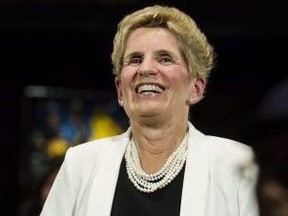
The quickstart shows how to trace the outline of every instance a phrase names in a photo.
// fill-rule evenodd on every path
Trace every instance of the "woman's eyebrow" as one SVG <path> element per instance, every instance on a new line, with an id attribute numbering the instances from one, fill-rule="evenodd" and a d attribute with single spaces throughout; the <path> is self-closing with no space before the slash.
<path id="1" fill-rule="evenodd" d="M 162 49 L 157 51 L 156 50 L 156 55 L 168 55 L 174 59 L 179 59 L 179 56 L 175 54 L 175 53 L 168 50 Z"/>
<path id="2" fill-rule="evenodd" d="M 124 55 L 124 59 L 128 59 L 134 56 L 143 56 L 143 53 L 138 51 L 133 52 L 129 53 L 125 56 Z"/>

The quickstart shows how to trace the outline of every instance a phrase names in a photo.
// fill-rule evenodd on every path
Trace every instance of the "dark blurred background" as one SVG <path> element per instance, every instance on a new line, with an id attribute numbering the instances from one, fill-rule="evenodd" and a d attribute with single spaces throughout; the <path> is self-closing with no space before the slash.
<path id="1" fill-rule="evenodd" d="M 0 168 L 1 172 L 0 183 L 0 202 L 1 215 L 16 215 L 19 198 L 18 176 L 20 160 L 20 150 L 23 146 L 23 89 L 29 85 L 42 85 L 75 89 L 110 90 L 114 91 L 114 78 L 111 73 L 110 54 L 112 50 L 112 42 L 117 23 L 123 15 L 141 7 L 157 3 L 175 6 L 191 15 L 206 34 L 218 54 L 217 65 L 211 76 L 208 86 L 206 97 L 192 112 L 192 119 L 197 127 L 206 133 L 234 139 L 244 142 L 258 149 L 262 156 L 261 148 L 254 137 L 259 137 L 263 130 L 257 131 L 262 124 L 263 116 L 259 114 L 264 100 L 272 89 L 287 78 L 287 17 L 287 9 L 278 1 L 236 0 L 205 0 L 199 1 L 189 0 L 175 1 L 121 0 L 117 1 L 107 0 L 0 0 L 0 47 L 1 61 L 0 66 L 1 76 L 0 89 L 1 103 L 0 121 L 1 133 Z M 285 96 L 279 99 L 280 107 L 285 101 Z M 270 112 L 278 112 L 276 108 L 267 111 L 265 115 Z M 283 145 L 280 151 L 287 151 L 287 146 Z"/>

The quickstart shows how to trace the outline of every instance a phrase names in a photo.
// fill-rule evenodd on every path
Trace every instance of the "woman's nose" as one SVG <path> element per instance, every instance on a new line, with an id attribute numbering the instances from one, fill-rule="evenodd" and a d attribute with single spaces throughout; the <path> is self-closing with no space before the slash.
<path id="1" fill-rule="evenodd" d="M 143 76 L 156 75 L 157 71 L 157 69 L 155 65 L 156 64 L 152 62 L 154 61 L 148 60 L 144 60 L 139 66 L 139 68 L 137 72 L 140 76 Z"/>

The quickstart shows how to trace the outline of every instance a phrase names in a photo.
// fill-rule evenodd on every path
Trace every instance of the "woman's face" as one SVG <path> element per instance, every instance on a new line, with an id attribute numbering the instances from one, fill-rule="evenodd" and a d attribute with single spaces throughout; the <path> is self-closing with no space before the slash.
<path id="1" fill-rule="evenodd" d="M 118 96 L 119 105 L 123 106 L 130 120 L 139 117 L 153 117 L 159 115 L 168 114 L 169 117 L 172 114 L 183 114 L 188 116 L 190 103 L 195 103 L 202 97 L 204 85 L 204 81 L 189 76 L 186 64 L 181 54 L 175 37 L 168 31 L 163 28 L 152 28 L 142 27 L 133 31 L 128 38 L 124 57 L 123 68 L 120 75 L 115 80 Z"/>

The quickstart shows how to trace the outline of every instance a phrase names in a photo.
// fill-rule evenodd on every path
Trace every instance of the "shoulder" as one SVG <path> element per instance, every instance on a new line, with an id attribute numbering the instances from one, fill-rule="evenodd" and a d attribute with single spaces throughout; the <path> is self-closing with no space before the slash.
<path id="1" fill-rule="evenodd" d="M 74 160 L 79 162 L 87 160 L 97 160 L 104 156 L 107 152 L 112 151 L 116 151 L 119 149 L 123 148 L 126 144 L 125 140 L 128 139 L 128 136 L 125 131 L 125 133 L 115 136 L 91 141 L 72 147 L 67 151 L 66 156 Z"/>
<path id="2" fill-rule="evenodd" d="M 91 141 L 69 148 L 66 153 L 64 161 L 64 165 L 66 170 L 72 171 L 78 175 L 80 173 L 91 173 L 101 165 L 103 161 L 108 161 L 113 160 L 112 156 L 118 155 L 123 153 L 129 138 L 127 132 L 123 133 L 123 134 L 107 138 L 100 139 Z"/>
<path id="3" fill-rule="evenodd" d="M 194 146 L 196 145 L 201 147 L 201 149 L 208 153 L 208 158 L 211 163 L 215 163 L 240 164 L 245 163 L 248 161 L 254 160 L 254 153 L 252 148 L 248 145 L 231 139 L 215 136 L 208 135 L 204 134 L 198 130 L 190 123 L 190 134 L 192 141 L 190 142 L 194 142 Z"/>
<path id="4" fill-rule="evenodd" d="M 244 178 L 245 179 L 253 178 L 253 179 L 257 178 L 258 172 L 258 167 L 256 163 L 255 156 L 253 148 L 246 144 L 233 140 L 225 138 L 213 136 L 206 136 L 209 144 L 209 155 L 210 167 L 212 168 L 212 172 L 216 175 L 222 175 L 223 177 L 228 175 L 233 177 L 239 180 Z"/>
<path id="5" fill-rule="evenodd" d="M 79 155 L 83 154 L 87 155 L 98 153 L 102 153 L 112 148 L 116 148 L 122 145 L 123 144 L 126 137 L 125 134 L 121 134 L 121 135 L 114 136 L 100 139 L 94 140 L 72 147 L 71 150 L 75 154 L 79 154 Z"/>
<path id="6" fill-rule="evenodd" d="M 209 151 L 210 155 L 214 160 L 219 161 L 226 162 L 224 161 L 234 164 L 240 164 L 244 163 L 244 164 L 252 160 L 254 160 L 254 153 L 253 149 L 249 145 L 233 140 L 221 137 L 211 136 L 207 135 L 209 136 L 206 136 L 209 146 Z"/>
<path id="7" fill-rule="evenodd" d="M 127 144 L 126 139 L 127 135 L 125 133 L 120 135 L 107 138 L 101 139 L 96 140 L 81 144 L 74 147 L 69 148 L 66 153 L 62 168 L 66 174 L 74 183 L 76 189 L 79 186 L 85 186 L 91 177 L 91 176 L 95 174 L 100 167 L 110 162 L 116 157 L 121 157 Z"/>

